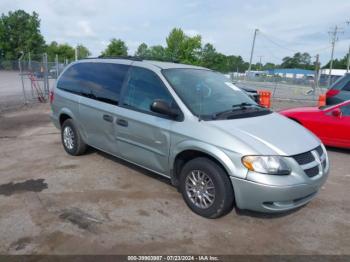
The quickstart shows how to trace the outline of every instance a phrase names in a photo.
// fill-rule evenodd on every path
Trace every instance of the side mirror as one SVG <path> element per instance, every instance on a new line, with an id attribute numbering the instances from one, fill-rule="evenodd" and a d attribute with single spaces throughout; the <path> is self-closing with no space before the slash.
<path id="1" fill-rule="evenodd" d="M 338 108 L 335 109 L 331 112 L 332 116 L 339 118 L 342 116 L 342 113 L 340 109 Z"/>
<path id="2" fill-rule="evenodd" d="M 154 100 L 150 107 L 151 111 L 164 115 L 166 115 L 170 117 L 175 119 L 176 118 L 179 116 L 179 111 L 176 109 L 171 108 L 169 104 L 163 100 L 157 99 L 158 100 Z"/>

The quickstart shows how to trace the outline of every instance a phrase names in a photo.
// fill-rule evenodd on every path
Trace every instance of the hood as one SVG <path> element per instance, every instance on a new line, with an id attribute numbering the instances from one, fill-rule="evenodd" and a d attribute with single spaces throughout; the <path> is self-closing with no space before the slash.
<path id="1" fill-rule="evenodd" d="M 309 151 L 315 148 L 320 144 L 319 139 L 314 136 L 311 132 L 295 122 L 277 113 L 273 113 L 262 116 L 238 119 L 213 121 L 206 122 L 213 127 L 217 128 L 243 143 L 248 145 L 256 154 L 269 155 L 280 155 L 289 156 L 298 154 Z"/>
<path id="2" fill-rule="evenodd" d="M 278 112 L 283 114 L 286 113 L 286 114 L 290 113 L 294 113 L 311 112 L 318 112 L 321 110 L 317 107 L 300 107 L 296 108 L 286 109 Z"/>

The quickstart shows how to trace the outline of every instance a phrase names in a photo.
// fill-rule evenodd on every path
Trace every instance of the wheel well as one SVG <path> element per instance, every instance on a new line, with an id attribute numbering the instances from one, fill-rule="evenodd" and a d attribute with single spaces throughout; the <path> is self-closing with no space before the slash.
<path id="1" fill-rule="evenodd" d="M 69 115 L 65 114 L 61 114 L 59 118 L 60 125 L 61 127 L 65 120 L 66 121 L 67 119 L 71 119 L 71 117 Z"/>
<path id="2" fill-rule="evenodd" d="M 196 158 L 201 157 L 205 157 L 211 160 L 217 164 L 219 166 L 227 173 L 226 169 L 225 168 L 217 159 L 206 153 L 200 151 L 194 150 L 185 150 L 177 155 L 174 162 L 172 181 L 173 185 L 178 186 L 179 184 L 179 177 L 182 169 L 185 164 L 189 161 Z"/>

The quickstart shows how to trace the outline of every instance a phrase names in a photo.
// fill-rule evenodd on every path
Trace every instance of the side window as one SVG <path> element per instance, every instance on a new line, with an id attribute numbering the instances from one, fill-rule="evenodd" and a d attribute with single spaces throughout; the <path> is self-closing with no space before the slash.
<path id="1" fill-rule="evenodd" d="M 349 85 L 350 79 L 350 74 L 348 74 L 344 75 L 345 76 L 339 78 L 332 84 L 331 89 L 342 90 L 342 89 L 345 90 L 344 88 Z"/>
<path id="2" fill-rule="evenodd" d="M 343 116 L 350 116 L 350 104 L 342 106 L 340 108 L 342 112 Z"/>
<path id="3" fill-rule="evenodd" d="M 121 88 L 129 66 L 125 65 L 108 63 L 83 63 L 82 71 L 83 79 L 83 85 L 87 87 L 91 90 L 92 98 L 100 101 L 109 103 L 114 104 L 118 104 L 120 95 Z"/>
<path id="4" fill-rule="evenodd" d="M 350 78 L 349 80 L 344 86 L 342 90 L 345 91 L 350 91 Z"/>
<path id="5" fill-rule="evenodd" d="M 81 71 L 79 68 L 81 64 L 75 64 L 68 68 L 63 74 L 60 78 L 57 84 L 57 88 L 73 93 L 83 95 L 89 93 L 89 90 L 85 87 L 80 84 L 81 80 L 81 77 L 79 72 Z"/>
<path id="6" fill-rule="evenodd" d="M 151 112 L 150 107 L 153 101 L 157 99 L 162 99 L 171 104 L 173 103 L 173 98 L 157 75 L 153 72 L 149 70 L 137 67 L 132 67 L 130 74 L 130 78 L 127 85 L 123 100 L 123 104 L 127 106 L 132 107 L 136 109 L 144 111 Z"/>
<path id="7" fill-rule="evenodd" d="M 58 87 L 74 93 L 80 93 L 80 94 L 96 100 L 113 104 L 118 104 L 120 93 L 124 79 L 128 70 L 129 66 L 125 65 L 108 63 L 79 63 L 69 68 L 59 81 Z"/>

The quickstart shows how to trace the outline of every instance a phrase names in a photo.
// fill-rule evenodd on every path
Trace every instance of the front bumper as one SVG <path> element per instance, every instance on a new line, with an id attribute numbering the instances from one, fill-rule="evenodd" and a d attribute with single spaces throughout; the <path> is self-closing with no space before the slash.
<path id="1" fill-rule="evenodd" d="M 268 185 L 234 177 L 230 177 L 234 188 L 236 204 L 238 208 L 245 209 L 267 213 L 282 212 L 294 209 L 304 205 L 314 198 L 326 180 L 329 170 L 322 175 L 322 177 L 309 183 L 284 186 Z"/>

